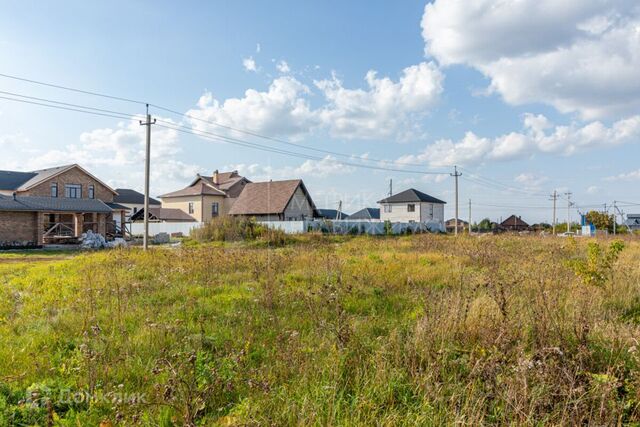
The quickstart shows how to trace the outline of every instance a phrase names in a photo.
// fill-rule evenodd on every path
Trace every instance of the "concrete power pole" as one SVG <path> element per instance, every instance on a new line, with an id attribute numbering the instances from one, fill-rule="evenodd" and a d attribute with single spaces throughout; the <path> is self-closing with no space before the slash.
<path id="1" fill-rule="evenodd" d="M 457 166 L 454 166 L 454 174 L 449 174 L 455 178 L 455 224 L 454 233 L 457 237 L 458 233 L 459 210 L 458 183 L 458 179 L 462 174 L 457 171 Z"/>
<path id="2" fill-rule="evenodd" d="M 570 232 L 570 209 L 572 204 L 571 201 L 571 197 L 572 193 L 570 192 L 566 192 L 565 194 L 567 197 L 567 232 Z"/>
<path id="3" fill-rule="evenodd" d="M 617 208 L 616 203 L 617 203 L 614 199 L 613 204 L 613 231 L 614 237 L 616 234 L 617 212 Z"/>
<path id="4" fill-rule="evenodd" d="M 390 179 L 389 182 L 389 196 L 390 198 L 393 194 L 393 188 L 392 179 Z"/>
<path id="5" fill-rule="evenodd" d="M 157 123 L 155 118 L 152 122 L 149 112 L 149 106 L 147 103 L 146 108 L 146 122 L 139 121 L 141 126 L 146 126 L 146 139 L 145 162 L 144 207 L 144 224 L 143 247 L 144 251 L 148 249 L 148 231 L 149 223 L 148 225 L 149 211 L 149 191 L 150 185 L 149 181 L 150 177 L 150 159 L 151 137 L 151 125 Z"/>
<path id="6" fill-rule="evenodd" d="M 469 213 L 468 224 L 468 234 L 471 235 L 471 223 L 472 219 L 471 212 L 471 199 L 469 199 L 469 210 L 468 215 Z"/>
<path id="7" fill-rule="evenodd" d="M 558 196 L 557 192 L 555 189 L 551 197 L 553 201 L 553 213 L 552 230 L 552 234 L 555 235 L 556 233 L 556 224 L 557 220 L 556 213 L 556 204 Z"/>

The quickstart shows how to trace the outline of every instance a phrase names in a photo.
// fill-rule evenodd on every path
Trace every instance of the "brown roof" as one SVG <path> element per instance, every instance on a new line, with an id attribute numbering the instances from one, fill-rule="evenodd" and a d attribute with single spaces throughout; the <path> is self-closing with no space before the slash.
<path id="1" fill-rule="evenodd" d="M 188 222 L 195 222 L 196 220 L 192 217 L 180 209 L 172 208 L 150 207 L 149 210 L 150 215 L 150 219 L 155 220 L 165 221 Z M 144 218 L 144 209 L 143 208 L 130 217 L 132 221 L 142 221 Z"/>
<path id="2" fill-rule="evenodd" d="M 501 226 L 506 227 L 529 227 L 529 225 L 518 216 L 514 215 L 511 215 L 500 224 Z"/>
<path id="3" fill-rule="evenodd" d="M 315 207 L 302 181 L 298 179 L 296 180 L 275 181 L 252 183 L 248 183 L 229 211 L 229 215 L 247 215 L 278 214 L 283 213 L 298 187 L 301 186 L 307 196 L 312 207 L 315 211 Z"/>
<path id="4" fill-rule="evenodd" d="M 226 194 L 221 190 L 219 190 L 210 185 L 204 182 L 200 182 L 194 185 L 184 188 L 180 190 L 169 193 L 159 196 L 159 198 L 167 198 L 185 196 L 212 195 L 225 196 Z"/>

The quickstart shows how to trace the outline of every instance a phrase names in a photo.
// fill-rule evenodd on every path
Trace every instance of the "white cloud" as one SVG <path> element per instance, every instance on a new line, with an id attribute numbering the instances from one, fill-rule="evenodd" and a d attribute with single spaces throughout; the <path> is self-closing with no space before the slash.
<path id="1" fill-rule="evenodd" d="M 565 113 L 578 112 L 586 119 L 602 117 L 617 117 L 635 113 L 640 107 L 640 29 L 640 7 L 636 0 L 518 0 L 479 0 L 471 2 L 464 0 L 437 0 L 426 5 L 422 25 L 426 53 L 434 57 L 443 65 L 466 64 L 480 71 L 491 80 L 489 90 L 500 94 L 508 103 L 518 105 L 537 102 L 546 103 Z"/>
<path id="2" fill-rule="evenodd" d="M 246 71 L 257 72 L 257 65 L 255 61 L 251 55 L 250 57 L 246 58 L 243 59 L 242 64 Z"/>
<path id="3" fill-rule="evenodd" d="M 242 129 L 246 129 L 271 136 L 296 136 L 310 132 L 318 123 L 317 115 L 311 110 L 308 102 L 303 96 L 309 92 L 309 88 L 292 77 L 284 76 L 276 79 L 272 82 L 267 91 L 262 92 L 252 89 L 247 90 L 242 98 L 230 98 L 221 103 L 208 92 L 199 99 L 196 109 L 189 110 L 187 114 L 192 117 L 189 122 L 195 130 L 213 132 L 225 132 L 219 127 L 204 122 L 202 120 Z"/>
<path id="4" fill-rule="evenodd" d="M 287 62 L 283 60 L 280 60 L 276 65 L 276 69 L 280 72 L 284 74 L 288 74 L 290 72 L 290 68 Z"/>
<path id="5" fill-rule="evenodd" d="M 378 78 L 375 71 L 369 71 L 366 76 L 367 89 L 355 89 L 345 88 L 335 75 L 329 79 L 314 82 L 317 89 L 321 91 L 327 102 L 315 110 L 311 108 L 309 100 L 313 94 L 307 86 L 291 76 L 281 76 L 273 80 L 267 91 L 247 90 L 242 98 L 231 98 L 218 102 L 209 91 L 201 97 L 196 108 L 186 113 L 194 118 L 189 121 L 194 129 L 221 132 L 221 128 L 202 122 L 204 120 L 272 136 L 300 137 L 317 129 L 328 131 L 331 136 L 349 139 L 383 139 L 402 140 L 411 137 L 421 137 L 423 133 L 418 122 L 436 102 L 442 90 L 443 75 L 433 63 L 422 63 L 404 69 L 399 80 L 395 82 L 388 77 Z"/>
<path id="6" fill-rule="evenodd" d="M 591 194 L 591 195 L 600 193 L 603 190 L 598 186 L 589 186 L 586 191 L 588 193 L 586 194 Z"/>
<path id="7" fill-rule="evenodd" d="M 104 179 L 108 183 L 115 183 L 141 189 L 144 180 L 145 128 L 136 121 L 121 122 L 114 128 L 101 128 L 82 133 L 77 144 L 70 144 L 60 149 L 44 150 L 35 148 L 30 144 L 21 144 L 11 150 L 12 158 L 5 157 L 0 162 L 0 166 L 8 169 L 33 170 L 73 163 L 77 163 Z M 157 126 L 153 131 L 151 158 L 151 173 L 152 191 L 156 194 L 176 189 L 184 185 L 185 180 L 191 179 L 201 168 L 199 166 L 174 160 L 181 151 L 177 131 Z"/>
<path id="8" fill-rule="evenodd" d="M 528 157 L 536 153 L 556 153 L 564 155 L 570 155 L 588 148 L 613 146 L 633 142 L 640 136 L 640 115 L 634 116 L 614 122 L 609 128 L 597 120 L 584 125 L 553 126 L 545 116 L 526 114 L 523 121 L 524 125 L 522 132 L 514 132 L 494 138 L 481 137 L 472 132 L 467 132 L 463 138 L 457 141 L 442 139 L 428 146 L 419 154 L 402 156 L 396 161 L 400 164 L 423 163 L 432 166 L 450 166 L 455 164 L 462 165 L 490 160 L 505 160 Z"/>
<path id="9" fill-rule="evenodd" d="M 306 160 L 297 166 L 273 167 L 269 165 L 251 164 L 234 164 L 225 166 L 225 169 L 236 170 L 242 175 L 246 175 L 255 181 L 274 179 L 290 179 L 293 177 L 307 178 L 311 177 L 318 178 L 325 178 L 329 176 L 343 175 L 353 173 L 356 169 L 355 167 L 343 164 L 333 156 L 326 156 L 319 160 Z"/>
<path id="10" fill-rule="evenodd" d="M 605 180 L 606 181 L 612 182 L 617 181 L 636 181 L 640 180 L 640 169 L 626 173 L 622 173 L 614 176 L 606 177 Z"/>
<path id="11" fill-rule="evenodd" d="M 314 82 L 321 91 L 329 103 L 319 111 L 322 121 L 329 129 L 331 136 L 344 138 L 377 139 L 384 138 L 405 139 L 421 132 L 417 125 L 416 117 L 424 114 L 434 105 L 443 89 L 442 85 L 444 76 L 433 62 L 423 63 L 405 68 L 398 82 L 394 82 L 389 77 L 378 78 L 376 71 L 370 70 L 365 77 L 369 89 L 349 89 L 344 87 L 342 82 L 334 74 L 332 78 Z"/>
<path id="12" fill-rule="evenodd" d="M 535 190 L 540 189 L 542 185 L 548 181 L 548 177 L 533 173 L 526 172 L 518 175 L 514 178 L 514 181 L 522 185 L 526 189 L 531 190 Z"/>

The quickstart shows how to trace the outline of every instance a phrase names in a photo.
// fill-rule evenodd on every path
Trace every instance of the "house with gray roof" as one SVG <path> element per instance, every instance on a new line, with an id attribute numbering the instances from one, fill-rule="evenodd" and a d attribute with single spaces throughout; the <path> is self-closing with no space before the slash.
<path id="1" fill-rule="evenodd" d="M 364 208 L 352 214 L 347 220 L 354 221 L 380 221 L 380 208 Z"/>
<path id="2" fill-rule="evenodd" d="M 131 216 L 144 208 L 144 194 L 132 189 L 117 188 L 116 191 L 118 194 L 114 196 L 113 202 L 126 207 L 127 211 L 125 217 L 126 222 L 131 220 Z M 161 202 L 149 196 L 149 207 L 161 207 Z"/>
<path id="3" fill-rule="evenodd" d="M 415 189 L 411 188 L 378 201 L 381 206 L 381 211 L 380 216 L 382 221 L 409 223 L 415 222 L 423 223 L 436 222 L 444 225 L 444 206 L 446 202 Z"/>
<path id="4" fill-rule="evenodd" d="M 67 165 L 27 172 L 17 171 L 0 171 L 0 246 L 13 245 L 17 243 L 41 244 L 76 240 L 82 233 L 91 230 L 106 237 L 122 236 L 124 232 L 122 226 L 127 207 L 114 202 L 115 190 L 77 164 Z"/>

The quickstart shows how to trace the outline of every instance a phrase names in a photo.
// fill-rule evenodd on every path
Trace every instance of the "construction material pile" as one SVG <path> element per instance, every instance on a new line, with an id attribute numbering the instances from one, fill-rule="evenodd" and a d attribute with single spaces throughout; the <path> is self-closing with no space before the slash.
<path id="1" fill-rule="evenodd" d="M 126 241 L 121 238 L 117 238 L 111 242 L 107 242 L 105 238 L 101 234 L 95 233 L 91 230 L 86 231 L 88 232 L 82 234 L 80 247 L 83 249 L 100 249 L 105 248 L 126 247 L 127 245 Z"/>

